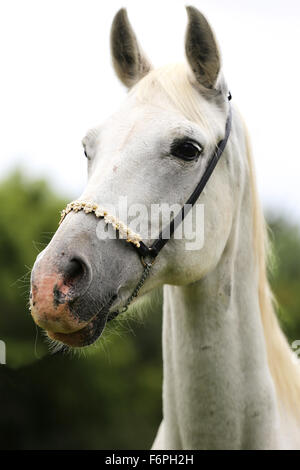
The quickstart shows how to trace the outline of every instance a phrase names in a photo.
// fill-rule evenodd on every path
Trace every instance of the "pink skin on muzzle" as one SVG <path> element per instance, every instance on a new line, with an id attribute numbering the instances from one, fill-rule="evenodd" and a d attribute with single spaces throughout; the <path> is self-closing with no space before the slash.
<path id="1" fill-rule="evenodd" d="M 35 265 L 32 275 L 31 291 L 30 300 L 31 314 L 36 324 L 45 330 L 50 338 L 61 341 L 70 346 L 80 346 L 84 345 L 88 331 L 92 329 L 93 323 L 93 317 L 88 321 L 82 321 L 72 310 L 72 302 L 74 299 L 74 285 L 76 282 L 76 278 L 65 278 L 59 271 L 56 266 L 51 265 L 48 258 L 44 257 Z"/>

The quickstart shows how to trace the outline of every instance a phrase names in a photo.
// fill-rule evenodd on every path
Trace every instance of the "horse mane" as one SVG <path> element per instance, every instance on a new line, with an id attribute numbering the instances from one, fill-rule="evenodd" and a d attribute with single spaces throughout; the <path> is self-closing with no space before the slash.
<path id="1" fill-rule="evenodd" d="M 246 140 L 247 157 L 250 174 L 250 181 L 253 205 L 253 227 L 254 249 L 258 265 L 259 273 L 259 299 L 260 309 L 266 345 L 269 368 L 274 381 L 278 397 L 281 405 L 300 420 L 300 371 L 299 362 L 296 356 L 291 350 L 286 338 L 281 329 L 276 314 L 276 302 L 268 281 L 268 268 L 271 252 L 271 248 L 267 231 L 267 225 L 263 213 L 258 194 L 255 175 L 255 170 L 248 132 L 244 124 Z"/>
<path id="2" fill-rule="evenodd" d="M 246 145 L 246 156 L 249 170 L 250 182 L 250 188 L 252 195 L 254 253 L 256 258 L 259 276 L 258 292 L 260 309 L 266 346 L 269 368 L 275 385 L 279 406 L 283 410 L 289 410 L 290 414 L 300 420 L 300 368 L 296 356 L 292 351 L 280 327 L 275 311 L 276 303 L 269 284 L 267 271 L 270 251 L 270 247 L 266 224 L 258 194 L 255 175 L 255 170 L 248 133 L 245 124 L 243 123 Z M 202 99 L 199 91 L 191 82 L 189 71 L 186 64 L 172 64 L 151 71 L 134 87 L 130 93 L 134 93 L 140 101 L 152 102 L 151 98 L 155 99 L 157 89 L 162 90 L 176 110 L 180 110 L 188 119 L 202 124 L 209 134 L 216 135 L 216 131 L 223 132 L 220 126 L 221 108 L 212 105 L 212 100 Z M 199 113 L 199 105 L 201 99 L 201 111 Z"/>

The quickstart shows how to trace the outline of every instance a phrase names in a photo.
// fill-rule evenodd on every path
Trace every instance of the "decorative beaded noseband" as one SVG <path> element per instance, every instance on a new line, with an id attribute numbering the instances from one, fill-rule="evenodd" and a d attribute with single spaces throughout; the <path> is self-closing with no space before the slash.
<path id="1" fill-rule="evenodd" d="M 122 238 L 126 239 L 127 242 L 133 244 L 136 249 L 142 249 L 142 245 L 145 246 L 142 241 L 142 237 L 130 229 L 127 225 L 120 221 L 114 216 L 109 214 L 107 210 L 101 207 L 96 203 L 78 200 L 69 203 L 64 210 L 61 211 L 61 217 L 59 222 L 59 226 L 63 221 L 67 214 L 73 211 L 76 213 L 82 210 L 87 214 L 92 213 L 98 218 L 103 218 L 106 223 L 112 225 L 114 229 L 118 231 Z M 141 258 L 144 269 L 142 275 L 135 289 L 128 299 L 120 312 L 113 312 L 108 315 L 107 321 L 109 321 L 116 317 L 120 313 L 125 312 L 132 301 L 137 296 L 147 277 L 154 262 L 154 258 L 151 262 L 146 262 L 143 255 Z M 110 300 L 106 308 L 109 309 L 116 297 L 114 295 Z"/>
<path id="2" fill-rule="evenodd" d="M 231 106 L 229 106 L 229 112 L 226 122 L 224 138 L 218 142 L 203 174 L 199 182 L 191 195 L 177 215 L 171 221 L 169 226 L 162 229 L 157 239 L 153 242 L 151 246 L 144 244 L 140 235 L 134 232 L 127 226 L 95 203 L 78 200 L 69 203 L 61 213 L 61 218 L 59 223 L 60 225 L 68 213 L 72 211 L 77 212 L 82 210 L 87 214 L 92 213 L 99 218 L 103 218 L 106 223 L 112 225 L 127 242 L 131 243 L 138 252 L 144 269 L 140 279 L 136 287 L 133 292 L 127 300 L 123 308 L 119 311 L 113 312 L 108 315 L 107 321 L 111 320 L 121 313 L 125 312 L 132 301 L 138 294 L 143 285 L 158 254 L 172 235 L 176 229 L 182 222 L 184 218 L 197 201 L 212 173 L 218 162 L 226 146 L 230 134 L 232 117 Z M 117 296 L 113 296 L 106 307 L 108 311 Z M 227 99 L 231 100 L 230 92 Z M 146 257 L 151 261 L 145 262 Z"/>
<path id="3" fill-rule="evenodd" d="M 113 228 L 117 230 L 121 236 L 121 238 L 125 238 L 127 242 L 131 243 L 139 249 L 142 237 L 138 234 L 133 231 L 127 226 L 122 222 L 118 220 L 115 216 L 108 214 L 107 210 L 101 207 L 97 204 L 92 202 L 86 202 L 81 200 L 77 200 L 69 203 L 66 207 L 61 213 L 61 218 L 58 225 L 60 225 L 68 213 L 72 211 L 77 212 L 83 210 L 86 214 L 93 213 L 98 218 L 104 218 L 104 221 L 108 224 L 112 224 Z"/>

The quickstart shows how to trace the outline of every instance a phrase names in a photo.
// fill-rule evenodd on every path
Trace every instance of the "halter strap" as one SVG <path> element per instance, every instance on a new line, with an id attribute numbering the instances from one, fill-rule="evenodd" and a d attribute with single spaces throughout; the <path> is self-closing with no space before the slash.
<path id="1" fill-rule="evenodd" d="M 170 225 L 162 229 L 157 239 L 153 242 L 150 248 L 141 241 L 140 242 L 140 246 L 136 248 L 141 256 L 148 256 L 155 258 L 164 246 L 168 240 L 173 234 L 176 229 L 182 222 L 191 209 L 195 204 L 200 196 L 220 158 L 226 146 L 230 134 L 232 121 L 232 113 L 231 106 L 229 106 L 229 111 L 225 127 L 225 136 L 217 145 L 211 158 L 199 182 L 191 195 L 176 216 L 171 220 Z M 227 99 L 231 99 L 230 93 Z"/>
<path id="2" fill-rule="evenodd" d="M 142 237 L 138 234 L 129 228 L 126 224 L 119 220 L 113 215 L 109 214 L 107 210 L 95 203 L 89 202 L 82 200 L 76 200 L 69 203 L 64 210 L 61 211 L 61 217 L 59 222 L 59 226 L 61 224 L 68 213 L 72 211 L 76 212 L 83 211 L 87 214 L 92 212 L 98 218 L 104 218 L 105 223 L 112 225 L 114 229 L 118 231 L 121 236 L 121 238 L 125 238 L 127 242 L 132 243 L 136 248 L 140 248 L 140 244 Z"/>
<path id="3" fill-rule="evenodd" d="M 59 224 L 62 222 L 67 214 L 72 211 L 77 212 L 82 210 L 87 214 L 93 212 L 95 216 L 104 218 L 105 222 L 111 224 L 115 229 L 119 231 L 120 235 L 133 245 L 139 254 L 144 268 L 140 279 L 136 287 L 120 311 L 111 312 L 107 317 L 107 321 L 112 320 L 121 313 L 125 312 L 132 301 L 138 294 L 150 272 L 152 266 L 158 254 L 165 245 L 176 229 L 182 222 L 191 209 L 196 203 L 207 183 L 221 156 L 227 144 L 231 129 L 232 121 L 232 112 L 230 104 L 225 126 L 225 134 L 223 139 L 219 141 L 215 148 L 212 156 L 199 182 L 190 196 L 179 212 L 171 221 L 169 225 L 161 230 L 158 237 L 149 247 L 142 241 L 142 237 L 116 218 L 108 213 L 105 209 L 99 206 L 95 203 L 78 200 L 69 203 L 61 213 L 61 218 Z M 110 299 L 109 306 L 111 306 L 116 297 L 114 296 Z M 232 98 L 229 91 L 228 98 L 228 102 Z M 148 263 L 144 258 L 149 258 Z"/>
<path id="4" fill-rule="evenodd" d="M 211 158 L 199 182 L 191 195 L 185 204 L 178 213 L 171 221 L 169 226 L 163 228 L 158 237 L 149 248 L 141 239 L 139 242 L 139 246 L 135 245 L 135 247 L 141 258 L 144 268 L 140 279 L 136 287 L 131 295 L 127 300 L 121 311 L 111 312 L 107 318 L 107 322 L 111 321 L 121 313 L 126 312 L 133 299 L 137 297 L 139 292 L 148 276 L 157 256 L 168 240 L 173 235 L 175 230 L 182 222 L 184 218 L 195 204 L 207 183 L 221 156 L 225 148 L 230 134 L 232 122 L 232 110 L 229 104 L 229 111 L 225 126 L 225 136 L 217 145 Z M 147 262 L 143 259 L 147 257 L 151 258 L 149 262 Z M 228 100 L 229 102 L 232 98 L 229 91 Z"/>

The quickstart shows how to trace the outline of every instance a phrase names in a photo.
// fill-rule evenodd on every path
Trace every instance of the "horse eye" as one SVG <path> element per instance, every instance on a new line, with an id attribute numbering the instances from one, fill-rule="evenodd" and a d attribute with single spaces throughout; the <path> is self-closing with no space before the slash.
<path id="1" fill-rule="evenodd" d="M 84 148 L 84 153 L 85 157 L 89 160 L 90 159 L 85 149 Z"/>
<path id="2" fill-rule="evenodd" d="M 171 147 L 171 154 L 176 157 L 183 159 L 187 161 L 191 161 L 196 160 L 199 156 L 201 154 L 202 150 L 201 146 L 195 142 L 185 140 L 183 141 L 174 141 Z"/>

